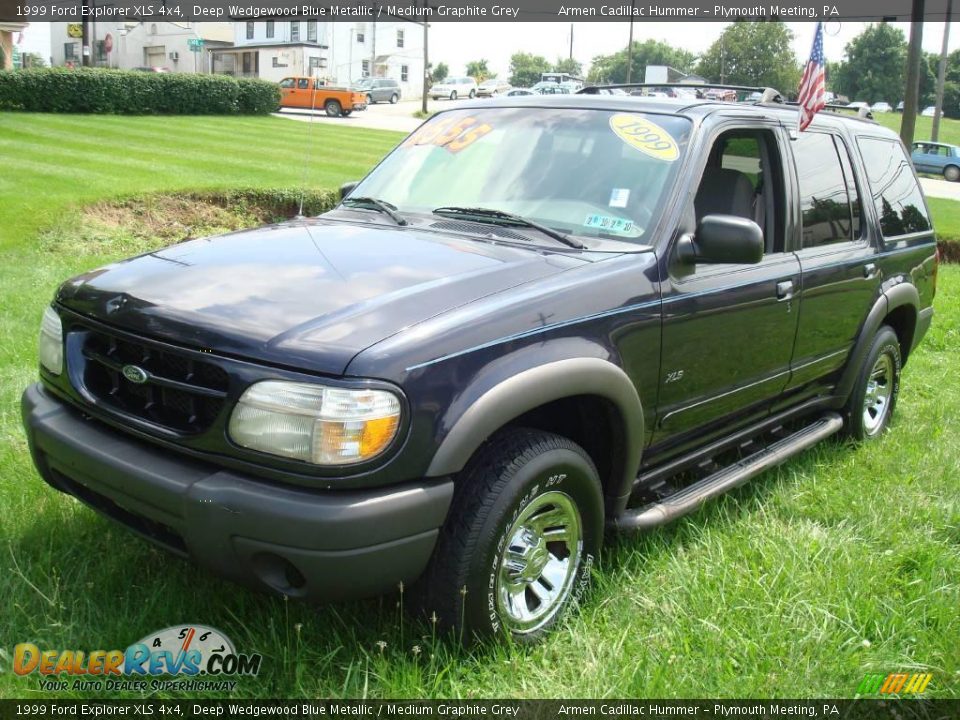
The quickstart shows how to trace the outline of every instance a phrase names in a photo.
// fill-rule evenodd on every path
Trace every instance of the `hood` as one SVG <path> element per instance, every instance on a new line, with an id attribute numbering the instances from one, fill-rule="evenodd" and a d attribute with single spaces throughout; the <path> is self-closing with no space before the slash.
<path id="1" fill-rule="evenodd" d="M 350 360 L 365 348 L 429 318 L 491 294 L 556 273 L 585 262 L 574 257 L 505 246 L 413 229 L 315 219 L 187 242 L 98 269 L 68 281 L 58 291 L 58 302 L 73 311 L 138 334 L 221 353 L 329 374 L 342 374 Z"/>

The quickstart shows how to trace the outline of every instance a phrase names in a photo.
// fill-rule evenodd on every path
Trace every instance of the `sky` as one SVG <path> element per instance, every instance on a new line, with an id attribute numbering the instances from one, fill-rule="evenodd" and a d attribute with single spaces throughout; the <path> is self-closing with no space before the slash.
<path id="1" fill-rule="evenodd" d="M 453 75 L 464 73 L 466 62 L 487 58 L 491 70 L 503 76 L 508 75 L 509 59 L 514 52 L 523 51 L 541 55 L 552 61 L 568 55 L 571 24 L 560 22 L 526 23 L 522 22 L 482 23 L 458 22 L 437 22 L 430 26 L 430 59 L 431 63 L 445 62 Z M 658 39 L 697 53 L 705 51 L 727 24 L 718 22 L 636 22 L 634 26 L 634 39 L 641 42 L 648 39 Z M 626 47 L 629 34 L 629 22 L 573 22 L 573 55 L 587 69 L 592 58 L 598 55 L 611 53 Z M 866 22 L 828 22 L 825 27 L 824 50 L 827 60 L 836 61 L 842 59 L 844 46 L 864 29 Z M 21 51 L 36 52 L 47 58 L 50 54 L 50 29 L 48 23 L 36 23 L 25 30 Z M 794 49 L 800 61 L 805 61 L 809 54 L 815 24 L 811 22 L 786 23 L 795 34 Z M 943 22 L 924 23 L 924 50 L 939 53 L 942 41 Z M 960 48 L 960 23 L 951 23 L 950 51 Z M 909 23 L 893 23 L 908 35 Z"/>

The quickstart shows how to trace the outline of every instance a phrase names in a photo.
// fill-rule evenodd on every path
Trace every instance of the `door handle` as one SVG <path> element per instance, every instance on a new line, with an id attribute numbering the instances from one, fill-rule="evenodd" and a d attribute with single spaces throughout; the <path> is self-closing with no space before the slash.
<path id="1" fill-rule="evenodd" d="M 875 277 L 879 274 L 876 265 L 873 263 L 867 263 L 864 267 L 863 271 L 864 273 L 864 278 L 871 279 Z"/>
<path id="2" fill-rule="evenodd" d="M 793 296 L 794 289 L 794 285 L 791 279 L 777 283 L 776 289 L 778 301 L 790 300 Z"/>

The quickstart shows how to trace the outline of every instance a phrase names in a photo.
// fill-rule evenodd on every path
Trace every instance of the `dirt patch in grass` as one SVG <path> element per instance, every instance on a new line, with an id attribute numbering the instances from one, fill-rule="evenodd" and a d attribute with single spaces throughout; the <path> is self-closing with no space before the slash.
<path id="1" fill-rule="evenodd" d="M 191 239 L 210 236 L 287 220 L 298 215 L 302 191 L 294 189 L 240 189 L 211 192 L 149 194 L 99 202 L 69 212 L 58 224 L 41 233 L 40 241 L 43 249 L 53 252 L 87 255 L 120 252 L 130 255 L 147 252 Z M 331 208 L 337 202 L 334 191 L 315 191 L 306 192 L 303 198 L 303 214 L 307 216 L 317 215 Z"/>

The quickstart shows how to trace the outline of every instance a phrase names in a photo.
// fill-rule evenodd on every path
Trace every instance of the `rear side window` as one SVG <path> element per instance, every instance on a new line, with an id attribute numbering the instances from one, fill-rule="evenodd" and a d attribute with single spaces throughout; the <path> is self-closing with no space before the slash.
<path id="1" fill-rule="evenodd" d="M 841 160 L 841 149 L 832 135 L 812 132 L 801 133 L 793 145 L 799 184 L 803 232 L 802 243 L 803 248 L 818 247 L 833 243 L 854 240 L 859 233 L 859 207 L 855 211 L 849 195 L 848 175 Z"/>
<path id="2" fill-rule="evenodd" d="M 871 193 L 880 221 L 882 234 L 885 238 L 926 231 L 931 227 L 920 188 L 900 142 L 885 139 L 861 137 L 858 141 L 865 165 Z"/>

